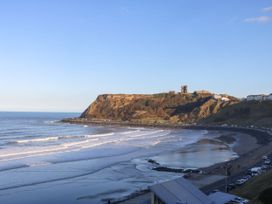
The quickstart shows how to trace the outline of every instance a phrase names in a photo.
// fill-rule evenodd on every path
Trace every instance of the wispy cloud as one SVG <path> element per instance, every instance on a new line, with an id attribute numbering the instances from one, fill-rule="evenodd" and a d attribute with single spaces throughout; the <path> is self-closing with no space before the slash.
<path id="1" fill-rule="evenodd" d="M 272 6 L 270 7 L 266 7 L 261 10 L 264 12 L 272 12 Z"/>
<path id="2" fill-rule="evenodd" d="M 253 23 L 264 24 L 270 22 L 272 19 L 270 16 L 257 16 L 259 17 L 248 18 L 244 20 L 244 22 L 249 23 Z"/>

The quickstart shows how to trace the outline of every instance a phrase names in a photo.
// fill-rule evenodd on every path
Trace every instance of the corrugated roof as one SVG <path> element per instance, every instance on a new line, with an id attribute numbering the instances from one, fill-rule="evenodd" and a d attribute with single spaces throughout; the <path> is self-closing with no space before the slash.
<path id="1" fill-rule="evenodd" d="M 234 195 L 221 192 L 217 192 L 215 193 L 214 193 L 210 195 L 209 194 L 209 198 L 217 204 L 224 204 L 236 198 L 237 196 Z"/>
<path id="2" fill-rule="evenodd" d="M 188 181 L 181 177 L 177 179 L 155 185 L 150 187 L 150 190 L 156 194 L 159 198 L 167 204 L 175 204 L 179 203 L 192 204 L 213 204 L 213 202 L 202 192 L 196 187 Z"/>

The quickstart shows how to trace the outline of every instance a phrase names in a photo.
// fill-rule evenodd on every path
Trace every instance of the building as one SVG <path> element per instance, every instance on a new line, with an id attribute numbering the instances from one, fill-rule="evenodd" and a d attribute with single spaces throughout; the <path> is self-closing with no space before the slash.
<path id="1" fill-rule="evenodd" d="M 247 101 L 263 101 L 265 96 L 266 95 L 260 94 L 262 95 L 251 95 L 247 96 Z"/>
<path id="2" fill-rule="evenodd" d="M 202 192 L 196 187 L 188 181 L 182 177 L 177 179 L 155 185 L 150 187 L 151 192 L 152 194 L 151 203 L 154 204 L 215 204 L 209 197 Z"/>
<path id="3" fill-rule="evenodd" d="M 261 94 L 259 95 L 251 95 L 247 96 L 246 100 L 249 101 L 272 101 L 272 94 L 268 95 Z"/>
<path id="4" fill-rule="evenodd" d="M 181 85 L 181 93 L 183 94 L 187 94 L 188 92 L 188 86 L 187 85 L 183 85 L 182 87 Z"/>
<path id="5" fill-rule="evenodd" d="M 272 101 L 272 94 L 265 96 L 265 100 L 267 100 Z"/>
<path id="6" fill-rule="evenodd" d="M 208 196 L 214 203 L 219 204 L 232 204 L 230 203 L 235 204 L 246 203 L 249 201 L 247 200 L 242 198 L 234 195 L 222 192 L 218 191 L 220 192 L 217 192 L 213 193 Z"/>
<path id="7" fill-rule="evenodd" d="M 218 191 L 208 195 L 205 194 L 187 180 L 182 177 L 180 178 L 162 183 L 154 185 L 150 187 L 151 195 L 151 204 L 227 204 L 234 203 L 232 204 L 245 203 L 249 201 L 242 198 L 231 194 L 225 193 Z"/>
<path id="8" fill-rule="evenodd" d="M 216 94 L 214 94 L 213 97 L 214 99 L 219 100 L 225 101 L 226 102 L 231 100 L 227 97 Z"/>
<path id="9" fill-rule="evenodd" d="M 230 99 L 226 97 L 222 97 L 221 100 L 226 102 L 229 101 L 230 101 Z"/>

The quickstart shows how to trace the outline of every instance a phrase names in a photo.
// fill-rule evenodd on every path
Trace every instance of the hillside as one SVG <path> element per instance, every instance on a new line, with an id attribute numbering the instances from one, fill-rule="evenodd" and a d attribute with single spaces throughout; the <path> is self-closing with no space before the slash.
<path id="1" fill-rule="evenodd" d="M 271 196 L 272 188 L 272 183 L 266 181 L 272 181 L 272 171 L 269 171 L 259 176 L 255 177 L 248 182 L 244 185 L 240 187 L 239 187 L 232 192 L 233 193 L 240 196 L 254 201 L 250 202 L 253 204 L 271 204 L 272 194 Z M 264 197 L 266 197 L 270 200 L 265 199 Z"/>
<path id="2" fill-rule="evenodd" d="M 124 94 L 107 94 L 98 96 L 96 100 L 85 110 L 81 116 L 81 118 L 85 118 L 94 120 L 121 121 L 154 124 L 160 124 L 169 123 L 173 124 L 192 123 L 196 122 L 213 114 L 215 114 L 223 108 L 239 102 L 239 100 L 230 96 L 223 95 L 220 97 L 227 97 L 229 101 L 214 97 L 214 94 L 208 92 L 202 93 L 173 93 L 165 93 L 146 95 Z"/>
<path id="3" fill-rule="evenodd" d="M 214 124 L 216 125 L 227 124 L 231 125 L 232 124 L 243 126 L 247 126 L 268 127 L 272 127 L 272 101 L 242 101 L 242 102 L 226 107 L 215 114 L 210 116 L 206 118 L 201 121 L 202 124 Z"/>

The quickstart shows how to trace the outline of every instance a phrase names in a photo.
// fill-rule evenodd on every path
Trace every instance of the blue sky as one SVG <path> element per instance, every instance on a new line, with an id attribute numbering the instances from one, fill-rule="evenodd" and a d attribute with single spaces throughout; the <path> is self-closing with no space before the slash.
<path id="1" fill-rule="evenodd" d="M 225 93 L 239 97 L 251 94 L 272 92 L 272 0 L 266 0 L 147 0 L 46 0 L 42 1 L 32 0 L 0 0 L 0 111 L 83 111 L 98 94 L 107 93 L 154 93 L 172 90 L 179 90 L 180 84 L 188 84 L 190 90 L 205 89 L 218 93 Z"/>

